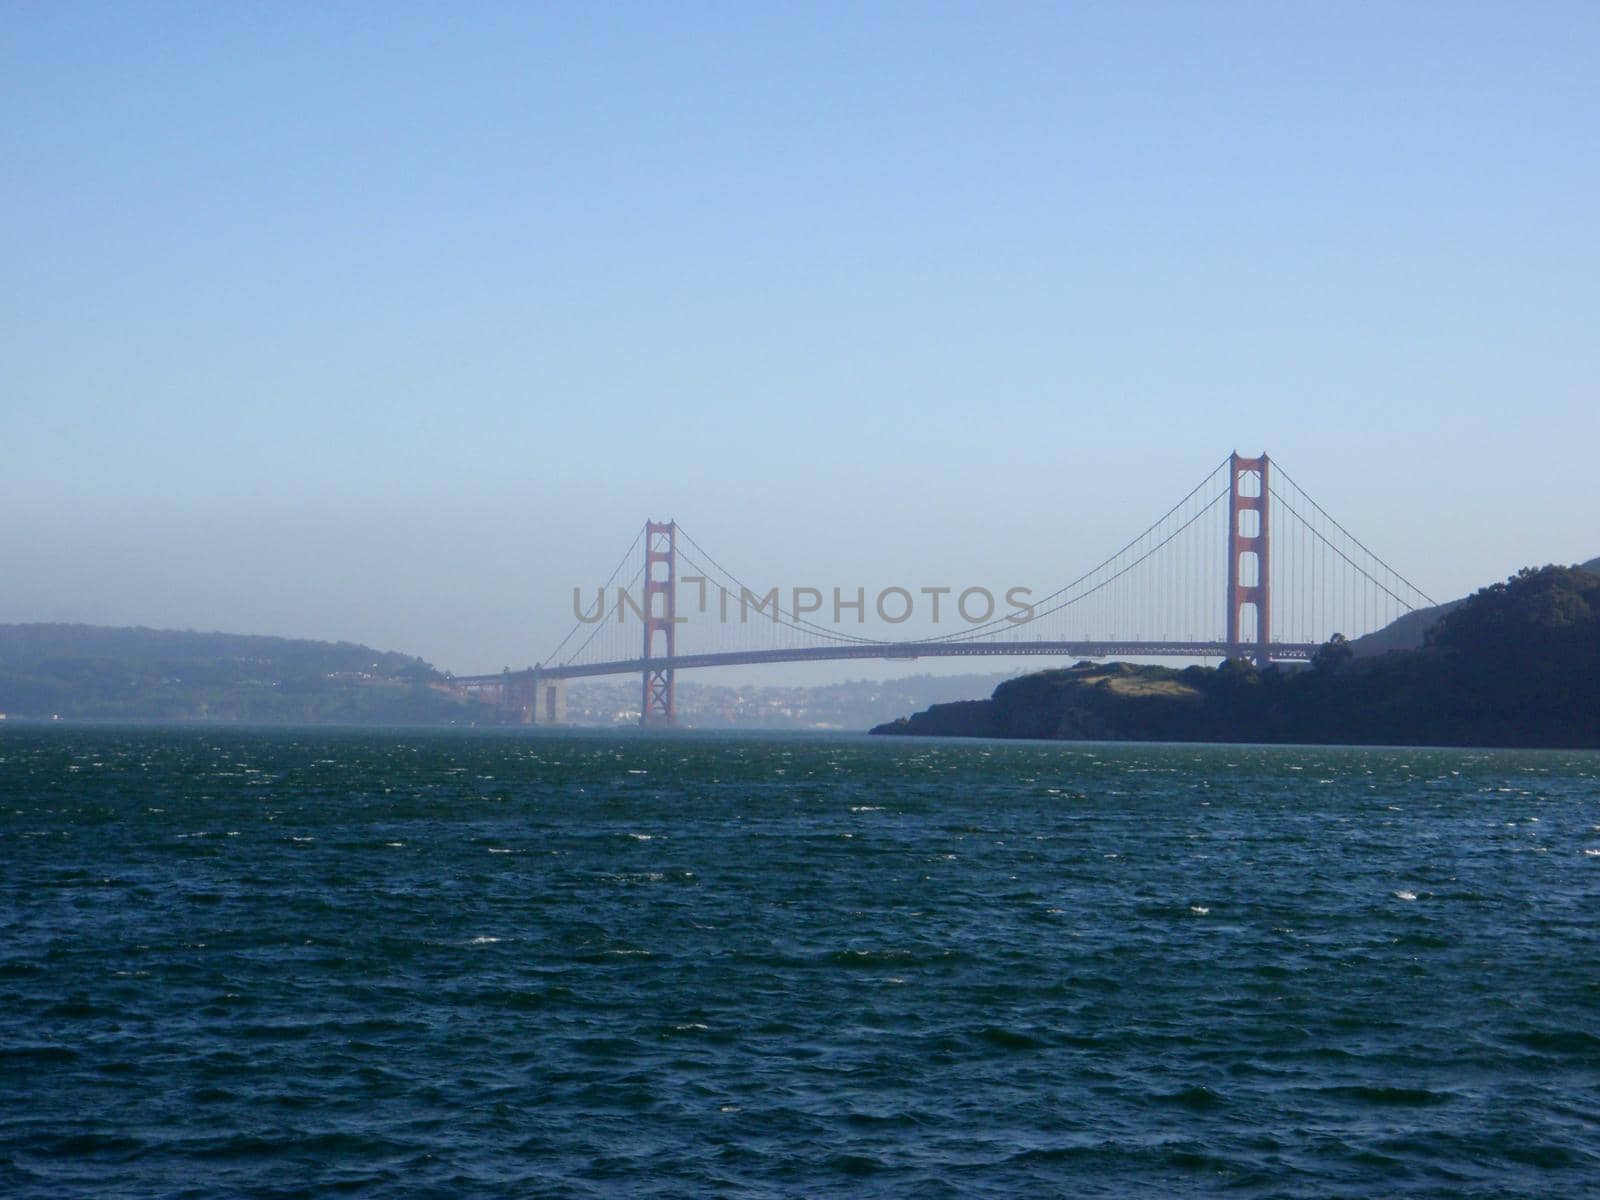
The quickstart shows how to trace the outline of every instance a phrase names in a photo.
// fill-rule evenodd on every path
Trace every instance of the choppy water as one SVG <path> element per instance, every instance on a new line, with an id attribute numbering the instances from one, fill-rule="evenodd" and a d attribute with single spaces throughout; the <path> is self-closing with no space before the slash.
<path id="1" fill-rule="evenodd" d="M 1600 1184 L 1600 754 L 1057 745 L 712 737 L 457 735 L 413 733 L 51 730 L 0 733 L 0 1193 L 12 1196 L 501 1196 L 1588 1195 Z"/>

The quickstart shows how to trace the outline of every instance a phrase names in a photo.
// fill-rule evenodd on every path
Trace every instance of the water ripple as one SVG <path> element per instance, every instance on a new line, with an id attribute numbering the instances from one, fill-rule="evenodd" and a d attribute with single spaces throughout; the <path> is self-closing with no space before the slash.
<path id="1" fill-rule="evenodd" d="M 1600 1176 L 1596 979 L 1600 754 L 882 742 L 857 739 L 86 729 L 0 730 L 0 1192 L 8 1196 L 745 1196 L 1579 1196 Z"/>

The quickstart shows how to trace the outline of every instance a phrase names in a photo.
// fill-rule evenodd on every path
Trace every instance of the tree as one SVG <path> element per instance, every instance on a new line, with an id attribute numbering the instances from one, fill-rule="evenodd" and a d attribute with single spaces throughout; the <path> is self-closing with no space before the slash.
<path id="1" fill-rule="evenodd" d="M 1243 657 L 1231 657 L 1222 661 L 1217 670 L 1216 679 L 1225 692 L 1258 685 L 1261 677 L 1258 667 L 1251 659 Z"/>
<path id="2" fill-rule="evenodd" d="M 1315 671 L 1330 675 L 1339 672 L 1354 658 L 1354 651 L 1344 634 L 1335 632 L 1321 647 L 1312 653 L 1311 664 Z"/>

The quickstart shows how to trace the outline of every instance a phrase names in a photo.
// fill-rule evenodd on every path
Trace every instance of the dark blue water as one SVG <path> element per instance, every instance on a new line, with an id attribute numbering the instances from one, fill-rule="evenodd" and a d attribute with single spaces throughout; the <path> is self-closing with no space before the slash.
<path id="1" fill-rule="evenodd" d="M 0 1193 L 14 1197 L 251 1196 L 1584 1196 L 1600 1189 L 1600 758 L 1597 754 L 1059 745 L 764 738 L 24 729 L 0 732 Z"/>

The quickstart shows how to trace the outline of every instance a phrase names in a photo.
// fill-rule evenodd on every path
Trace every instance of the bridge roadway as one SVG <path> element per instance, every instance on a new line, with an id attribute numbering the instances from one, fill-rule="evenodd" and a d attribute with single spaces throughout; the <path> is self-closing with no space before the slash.
<path id="1" fill-rule="evenodd" d="M 513 679 L 561 679 L 641 673 L 646 670 L 683 669 L 800 662 L 848 660 L 908 660 L 937 657 L 1051 656 L 1079 658 L 1258 658 L 1263 651 L 1259 643 L 1194 642 L 976 641 L 966 642 L 845 643 L 810 648 L 704 653 L 652 659 L 638 658 L 577 665 L 538 667 L 486 675 L 453 677 L 455 686 L 487 686 Z M 1307 661 L 1318 646 L 1314 643 L 1274 643 L 1265 647 L 1271 660 Z"/>

